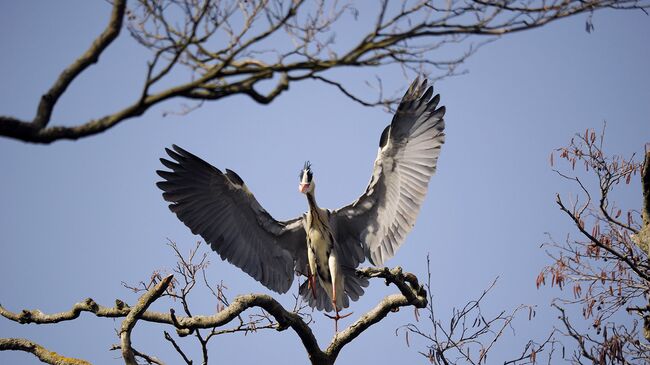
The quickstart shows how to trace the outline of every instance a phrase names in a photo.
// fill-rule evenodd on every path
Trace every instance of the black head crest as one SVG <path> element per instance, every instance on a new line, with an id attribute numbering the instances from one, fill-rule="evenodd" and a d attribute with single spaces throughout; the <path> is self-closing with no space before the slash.
<path id="1" fill-rule="evenodd" d="M 310 161 L 306 161 L 304 164 L 303 168 L 300 172 L 299 177 L 302 181 L 303 174 L 306 173 L 308 178 L 308 181 L 311 181 L 313 176 L 313 173 L 311 169 L 311 165 Z"/>

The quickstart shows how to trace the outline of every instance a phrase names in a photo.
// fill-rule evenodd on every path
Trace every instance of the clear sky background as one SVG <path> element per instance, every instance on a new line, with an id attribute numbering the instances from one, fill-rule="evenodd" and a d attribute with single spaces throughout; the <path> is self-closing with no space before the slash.
<path id="1" fill-rule="evenodd" d="M 319 205 L 334 209 L 355 200 L 368 183 L 379 135 L 392 116 L 380 110 L 362 107 L 321 83 L 301 82 L 266 107 L 240 95 L 205 105 L 186 117 L 162 117 L 163 111 L 179 109 L 180 101 L 172 101 L 99 136 L 41 147 L 0 138 L 0 303 L 10 309 L 36 308 L 49 313 L 65 310 L 88 296 L 109 307 L 117 297 L 134 304 L 138 297 L 121 286 L 122 281 L 133 283 L 146 279 L 154 269 L 171 268 L 175 260 L 165 243 L 169 237 L 187 251 L 198 239 L 169 211 L 155 184 L 164 148 L 176 143 L 219 167 L 236 170 L 263 205 L 277 220 L 295 217 L 307 209 L 305 198 L 297 192 L 298 172 L 304 160 L 313 161 Z M 509 332 L 488 362 L 497 363 L 515 356 L 528 338 L 542 339 L 556 322 L 548 303 L 561 292 L 554 288 L 535 289 L 535 275 L 550 261 L 540 247 L 547 231 L 560 239 L 573 229 L 554 203 L 554 194 L 574 192 L 574 187 L 553 173 L 548 163 L 550 151 L 567 143 L 574 133 L 607 125 L 606 152 L 628 154 L 641 151 L 650 138 L 650 18 L 641 12 L 602 11 L 594 14 L 595 33 L 585 33 L 586 14 L 523 33 L 510 35 L 483 48 L 463 66 L 471 72 L 435 84 L 447 111 L 447 139 L 416 227 L 388 266 L 398 265 L 425 278 L 427 253 L 431 255 L 434 302 L 438 317 L 449 318 L 452 308 L 478 296 L 496 276 L 501 277 L 494 291 L 486 300 L 486 316 L 523 304 L 538 305 L 536 319 L 516 321 L 516 336 Z M 40 96 L 105 26 L 111 6 L 102 1 L 0 1 L 0 113 L 31 120 Z M 69 88 L 54 112 L 53 123 L 76 124 L 120 108 L 139 93 L 147 55 L 124 33 L 100 59 Z M 57 352 L 102 364 L 121 363 L 120 353 L 108 351 L 120 322 L 84 314 L 76 321 L 47 326 L 19 325 L 0 318 L 0 337 L 27 337 Z M 307 364 L 306 354 L 297 336 L 289 331 L 219 337 L 211 343 L 212 358 L 220 362 L 253 364 L 268 360 Z M 417 352 L 424 344 L 413 340 L 410 349 L 393 331 L 414 318 L 411 310 L 403 310 L 372 328 L 343 350 L 338 363 L 427 363 Z M 161 335 L 166 327 L 140 322 L 132 334 L 135 347 L 173 364 L 181 361 Z M 269 291 L 244 273 L 211 254 L 210 279 L 227 283 L 229 295 Z M 354 315 L 341 323 L 346 326 L 393 290 L 374 280 L 365 296 L 351 306 Z M 315 331 L 323 348 L 334 331 L 332 322 L 315 312 Z M 204 292 L 192 299 L 195 313 L 214 313 L 215 301 Z M 623 206 L 641 206 L 638 182 L 627 191 L 617 195 Z M 3 352 L 0 356 L 1 363 L 29 364 L 38 362 L 29 354 Z M 351 85 L 363 83 L 358 73 L 350 70 L 337 72 Z M 409 83 L 398 74 L 387 75 L 392 91 Z M 196 356 L 198 348 L 192 339 L 179 341 Z M 289 306 L 293 298 L 288 294 L 274 296 Z M 153 309 L 166 310 L 170 303 L 161 301 Z"/>

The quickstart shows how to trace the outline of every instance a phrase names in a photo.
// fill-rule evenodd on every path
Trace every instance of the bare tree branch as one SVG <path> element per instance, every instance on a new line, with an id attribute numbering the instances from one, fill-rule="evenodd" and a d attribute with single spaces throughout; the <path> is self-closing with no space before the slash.
<path id="1" fill-rule="evenodd" d="M 38 106 L 35 118 L 30 122 L 25 122 L 9 116 L 0 116 L 0 135 L 27 141 L 31 138 L 35 138 L 44 131 L 52 131 L 59 130 L 56 128 L 45 129 L 50 121 L 53 109 L 61 96 L 75 79 L 92 64 L 97 63 L 101 54 L 119 35 L 123 23 L 126 6 L 126 0 L 115 0 L 108 24 L 104 31 L 95 39 L 89 49 L 85 52 L 62 72 L 51 87 L 42 97 Z"/>
<path id="2" fill-rule="evenodd" d="M 529 320 L 533 317 L 535 312 L 532 306 L 520 305 L 510 311 L 503 310 L 494 315 L 486 315 L 482 309 L 486 296 L 494 289 L 497 278 L 475 299 L 469 301 L 459 308 L 454 308 L 448 323 L 439 319 L 434 309 L 431 285 L 430 259 L 427 255 L 427 279 L 426 290 L 423 295 L 428 295 L 428 302 L 423 304 L 429 321 L 421 322 L 419 314 L 416 308 L 415 317 L 416 321 L 399 327 L 396 331 L 396 335 L 401 332 L 405 335 L 406 345 L 410 346 L 409 337 L 414 336 L 426 342 L 426 349 L 417 351 L 431 363 L 447 365 L 458 364 L 485 364 L 489 353 L 493 347 L 503 336 L 506 330 L 510 329 L 514 332 L 512 322 L 519 313 L 528 310 Z M 519 358 L 506 362 L 506 364 L 522 364 L 527 360 L 535 358 L 537 352 L 543 350 L 548 346 L 553 346 L 554 340 L 550 337 L 541 343 L 530 340 L 526 345 Z"/>
<path id="3" fill-rule="evenodd" d="M 551 276 L 551 286 L 557 285 L 560 289 L 571 288 L 572 298 L 557 298 L 553 305 L 560 313 L 559 318 L 562 324 L 559 333 L 572 340 L 576 346 L 567 359 L 573 364 L 647 364 L 650 360 L 650 269 L 647 246 L 644 237 L 647 227 L 645 220 L 639 221 L 646 214 L 648 177 L 648 150 L 643 164 L 635 162 L 633 154 L 629 159 L 614 155 L 610 157 L 603 152 L 604 131 L 598 136 L 594 130 L 588 129 L 583 133 L 575 136 L 567 146 L 557 149 L 560 159 L 569 163 L 571 172 L 564 173 L 556 170 L 559 175 L 579 186 L 581 194 L 569 198 L 567 203 L 558 195 L 556 201 L 562 211 L 570 217 L 579 232 L 578 239 L 567 237 L 566 242 L 558 243 L 552 239 L 544 246 L 551 247 L 547 252 L 554 262 L 542 270 L 537 279 L 537 287 L 545 284 L 547 275 Z M 628 185 L 640 171 L 643 193 L 642 210 L 619 208 L 611 198 L 616 187 Z M 557 303 L 568 305 L 577 304 L 582 305 L 582 316 L 589 324 L 570 319 L 570 313 Z M 594 182 L 588 181 L 575 171 L 577 167 L 584 167 L 585 173 L 591 175 Z M 615 314 L 637 316 L 630 321 L 622 321 Z M 584 325 L 588 329 L 580 329 L 578 325 Z M 554 165 L 554 153 L 550 163 Z M 641 319 L 644 326 L 638 325 Z"/>
<path id="4" fill-rule="evenodd" d="M 37 357 L 42 362 L 53 365 L 90 365 L 90 363 L 86 361 L 78 359 L 65 357 L 55 352 L 49 350 L 38 344 L 26 339 L 18 338 L 0 338 L 0 351 L 22 351 L 30 353 Z"/>
<path id="5" fill-rule="evenodd" d="M 122 323 L 120 332 L 121 344 L 121 349 L 122 355 L 127 365 L 137 365 L 133 349 L 131 347 L 131 332 L 135 325 L 142 315 L 153 302 L 162 295 L 172 281 L 173 276 L 169 275 L 158 283 L 155 287 L 150 290 L 140 298 L 136 306 L 131 309 L 125 319 Z"/>
<path id="6" fill-rule="evenodd" d="M 142 359 L 148 363 L 148 364 L 165 365 L 165 363 L 156 357 L 155 356 L 151 356 L 136 350 L 135 348 L 131 347 L 131 349 L 135 357 L 138 357 Z M 113 351 L 116 350 L 121 350 L 121 345 L 116 344 L 111 346 L 109 350 Z"/>
<path id="7" fill-rule="evenodd" d="M 650 275 L 637 265 L 626 253 L 618 251 L 617 249 L 607 245 L 594 237 L 594 236 L 584 229 L 584 225 L 578 215 L 574 215 L 564 204 L 558 194 L 556 197 L 556 202 L 560 207 L 560 209 L 568 215 L 574 222 L 579 231 L 592 242 L 592 243 L 613 255 L 617 259 L 627 264 L 629 268 L 645 280 L 650 280 Z"/>
<path id="8" fill-rule="evenodd" d="M 140 116 L 153 106 L 177 98 L 200 100 L 217 100 L 234 95 L 245 95 L 261 105 L 271 103 L 295 82 L 311 80 L 334 86 L 354 101 L 367 106 L 389 107 L 396 102 L 396 98 L 383 98 L 380 81 L 377 101 L 369 102 L 354 88 L 329 76 L 331 70 L 345 68 L 376 70 L 375 77 L 381 80 L 380 69 L 396 64 L 406 73 L 425 74 L 434 79 L 463 73 L 459 66 L 488 40 L 507 34 L 537 28 L 557 20 L 602 9 L 633 9 L 645 11 L 650 5 L 647 0 L 556 0 L 537 2 L 526 0 L 469 1 L 453 0 L 441 3 L 424 0 L 382 1 L 376 9 L 360 12 L 352 1 L 331 2 L 317 2 L 269 0 L 222 0 L 134 0 L 127 9 L 126 0 L 115 0 L 108 26 L 87 51 L 63 71 L 55 83 L 42 97 L 33 120 L 28 122 L 9 115 L 0 115 L 0 136 L 33 143 L 49 143 L 63 139 L 73 140 L 98 134 L 127 120 Z M 104 116 L 73 124 L 50 126 L 51 112 L 69 85 L 92 64 L 98 61 L 99 57 L 119 34 L 124 23 L 135 41 L 151 52 L 151 58 L 146 64 L 142 89 L 138 97 L 127 105 Z M 349 16 L 371 20 L 359 23 L 358 36 L 345 34 L 352 42 L 337 43 L 337 26 Z"/>
<path id="9" fill-rule="evenodd" d="M 126 0 L 114 0 L 113 7 L 110 17 L 109 23 L 101 35 L 96 38 L 89 49 L 63 71 L 52 86 L 41 98 L 33 124 L 35 129 L 42 129 L 47 126 L 50 120 L 52 111 L 58 100 L 75 78 L 88 68 L 92 64 L 97 63 L 101 54 L 119 35 L 123 22 L 126 6 Z"/>
<path id="10" fill-rule="evenodd" d="M 184 352 L 176 342 L 167 331 L 164 331 L 164 335 L 165 339 L 171 343 L 173 347 L 181 356 L 186 364 L 188 365 L 192 365 L 193 363 L 187 356 Z"/>
<path id="11" fill-rule="evenodd" d="M 171 282 L 172 276 L 166 277 L 141 297 L 136 307 L 130 307 L 121 301 L 116 301 L 116 306 L 110 308 L 99 305 L 90 299 L 75 304 L 70 311 L 51 314 L 45 314 L 38 310 L 24 310 L 19 313 L 14 313 L 0 306 L 0 315 L 10 320 L 20 323 L 52 324 L 77 319 L 81 312 L 90 312 L 99 317 L 107 317 L 111 318 L 126 317 L 121 330 L 121 348 L 126 361 L 134 361 L 134 355 L 130 347 L 130 331 L 137 320 L 173 325 L 176 329 L 185 335 L 199 329 L 216 328 L 227 324 L 238 317 L 249 308 L 258 307 L 269 313 L 277 323 L 274 328 L 280 332 L 290 327 L 301 340 L 313 364 L 333 364 L 342 348 L 368 328 L 382 319 L 389 313 L 405 306 L 425 307 L 427 303 L 427 294 L 414 275 L 402 272 L 401 268 L 390 269 L 367 268 L 359 271 L 359 275 L 382 278 L 396 286 L 401 293 L 387 296 L 373 309 L 364 315 L 346 329 L 334 336 L 326 351 L 321 350 L 311 329 L 299 314 L 287 310 L 272 297 L 262 294 L 239 295 L 226 307 L 214 315 L 206 316 L 176 316 L 175 312 L 166 313 L 149 311 L 145 308 L 166 290 Z M 175 346 L 186 362 L 192 362 Z"/>

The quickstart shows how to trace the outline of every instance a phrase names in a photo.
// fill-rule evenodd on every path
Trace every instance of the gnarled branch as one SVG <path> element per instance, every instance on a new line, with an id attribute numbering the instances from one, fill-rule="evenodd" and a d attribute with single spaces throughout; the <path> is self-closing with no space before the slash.
<path id="1" fill-rule="evenodd" d="M 126 7 L 126 0 L 114 0 L 108 26 L 93 42 L 89 48 L 77 59 L 64 70 L 60 74 L 55 82 L 45 94 L 43 94 L 38 105 L 35 118 L 30 122 L 24 121 L 8 116 L 0 116 L 0 135 L 22 140 L 36 142 L 40 140 L 44 141 L 48 138 L 55 138 L 65 130 L 69 136 L 79 133 L 79 128 L 64 128 L 60 127 L 46 128 L 50 121 L 53 109 L 61 96 L 73 81 L 92 64 L 97 63 L 101 54 L 119 35 L 123 24 Z"/>
<path id="2" fill-rule="evenodd" d="M 90 365 L 90 363 L 86 361 L 78 359 L 65 357 L 55 352 L 51 351 L 36 343 L 26 339 L 18 338 L 0 338 L 0 351 L 22 351 L 30 353 L 37 357 L 42 362 L 53 365 Z"/>
<path id="3" fill-rule="evenodd" d="M 122 355 L 127 365 L 138 365 L 131 345 L 131 332 L 137 322 L 150 305 L 152 303 L 163 294 L 173 279 L 173 275 L 169 275 L 162 280 L 150 290 L 139 298 L 137 305 L 131 309 L 125 319 L 122 323 L 120 333 Z"/>
<path id="4" fill-rule="evenodd" d="M 49 143 L 60 140 L 73 140 L 98 134 L 123 122 L 141 115 L 154 106 L 174 98 L 216 100 L 235 95 L 244 95 L 261 104 L 271 103 L 295 82 L 311 80 L 334 86 L 344 94 L 362 105 L 390 107 L 398 98 L 384 97 L 379 68 L 396 64 L 409 73 L 426 74 L 433 79 L 464 73 L 457 68 L 483 44 L 502 35 L 533 29 L 573 15 L 604 9 L 650 9 L 649 0 L 550 0 L 541 6 L 527 0 L 505 1 L 470 1 L 450 0 L 440 7 L 433 1 L 403 1 L 399 5 L 384 0 L 374 9 L 361 13 L 352 2 L 317 2 L 269 0 L 251 0 L 243 2 L 236 0 L 134 0 L 127 10 L 126 0 L 115 0 L 108 25 L 87 51 L 65 69 L 41 99 L 32 122 L 7 115 L 0 115 L 0 136 L 33 143 Z M 120 34 L 123 23 L 136 41 L 152 53 L 143 73 L 144 82 L 139 96 L 125 106 L 104 116 L 85 121 L 52 126 L 50 122 L 53 109 L 68 86 L 92 64 Z M 335 79 L 327 72 L 342 68 L 377 69 L 378 100 L 370 102 L 351 86 Z M 345 16 L 364 17 L 356 34 L 345 34 L 352 42 L 336 42 L 338 25 Z M 262 93 L 260 84 L 276 81 L 270 92 Z M 442 52 L 447 47 L 451 52 Z"/>
<path id="5" fill-rule="evenodd" d="M 258 307 L 269 313 L 277 323 L 276 330 L 281 331 L 290 328 L 297 334 L 306 350 L 312 364 L 333 364 L 342 348 L 374 324 L 380 321 L 391 312 L 405 306 L 425 307 L 428 302 L 426 290 L 419 283 L 414 274 L 403 273 L 400 267 L 390 270 L 386 268 L 368 268 L 357 271 L 359 275 L 386 279 L 387 284 L 394 284 L 401 293 L 387 296 L 371 310 L 333 338 L 326 350 L 322 351 L 311 329 L 298 313 L 287 310 L 271 296 L 263 294 L 250 294 L 237 296 L 229 305 L 216 314 L 207 316 L 178 316 L 172 311 L 165 313 L 146 310 L 149 304 L 163 293 L 171 281 L 171 276 L 166 277 L 141 297 L 137 305 L 130 307 L 118 299 L 114 307 L 107 307 L 99 305 L 90 298 L 75 304 L 69 311 L 52 314 L 46 314 L 38 310 L 24 310 L 19 313 L 11 312 L 0 305 L 0 315 L 10 320 L 20 323 L 52 324 L 77 319 L 81 312 L 90 312 L 99 317 L 107 317 L 111 318 L 126 317 L 122 325 L 121 334 L 121 347 L 126 362 L 135 361 L 130 345 L 129 334 L 136 320 L 140 320 L 171 325 L 184 335 L 200 329 L 220 327 L 232 321 L 249 308 Z"/>

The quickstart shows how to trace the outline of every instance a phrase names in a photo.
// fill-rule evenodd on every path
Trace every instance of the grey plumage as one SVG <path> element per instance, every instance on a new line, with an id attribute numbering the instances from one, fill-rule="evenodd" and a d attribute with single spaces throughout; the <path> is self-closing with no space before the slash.
<path id="1" fill-rule="evenodd" d="M 346 308 L 351 300 L 357 300 L 363 293 L 368 281 L 355 275 L 355 269 L 368 257 L 373 264 L 382 265 L 385 260 L 393 256 L 412 228 L 426 193 L 429 180 L 435 171 L 440 148 L 444 141 L 444 107 L 437 108 L 439 96 L 432 97 L 433 89 L 417 79 L 405 94 L 390 125 L 382 133 L 379 150 L 370 182 L 364 194 L 351 204 L 328 214 L 336 252 L 344 279 L 345 293 L 337 299 L 337 307 Z M 221 257 L 238 267 L 270 289 L 280 293 L 286 292 L 292 285 L 294 273 L 307 276 L 309 272 L 304 216 L 281 223 L 264 210 L 237 174 L 227 168 L 225 173 L 174 144 L 173 150 L 165 149 L 171 160 L 161 159 L 162 164 L 171 171 L 156 171 L 164 180 L 157 183 L 172 212 L 196 234 L 202 236 Z M 317 285 L 315 299 L 306 282 L 301 285 L 299 292 L 313 308 L 329 311 L 334 309 L 321 285 Z"/>
<path id="2" fill-rule="evenodd" d="M 276 221 L 264 210 L 239 177 L 233 172 L 228 170 L 225 174 L 201 159 L 174 144 L 173 150 L 165 149 L 174 162 L 161 158 L 161 162 L 172 171 L 156 171 L 165 181 L 158 182 L 157 186 L 164 191 L 163 196 L 166 201 L 171 202 L 169 208 L 191 229 L 192 233 L 202 236 L 219 255 L 244 271 L 270 289 L 282 293 L 287 292 L 293 281 L 294 272 L 300 262 L 304 265 L 306 258 L 301 260 L 300 254 L 304 249 L 305 234 L 300 218 L 284 222 Z"/>
<path id="3" fill-rule="evenodd" d="M 334 224 L 339 227 L 337 241 L 348 241 L 347 246 L 362 246 L 365 254 L 373 265 L 383 265 L 384 261 L 393 256 L 413 227 L 426 193 L 430 177 L 435 173 L 440 149 L 444 141 L 444 120 L 445 106 L 436 109 L 439 102 L 439 94 L 431 98 L 434 89 L 426 86 L 426 80 L 419 84 L 417 78 L 404 96 L 391 123 L 383 132 L 371 180 L 364 194 L 353 203 L 332 213 Z"/>

